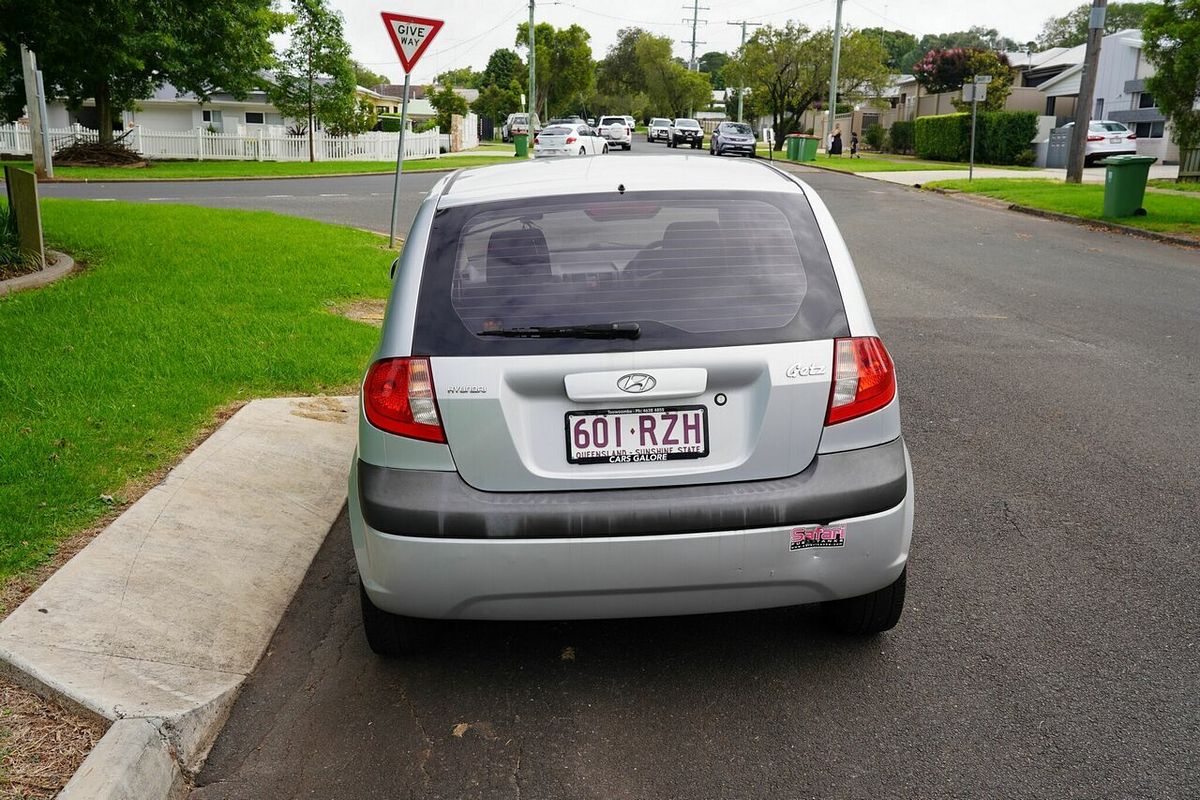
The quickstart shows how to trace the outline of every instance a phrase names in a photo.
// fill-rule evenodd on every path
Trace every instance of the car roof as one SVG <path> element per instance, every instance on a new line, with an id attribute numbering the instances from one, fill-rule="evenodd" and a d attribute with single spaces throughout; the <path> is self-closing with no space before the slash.
<path id="1" fill-rule="evenodd" d="M 444 183 L 438 202 L 440 208 L 523 198 L 616 191 L 620 185 L 627 191 L 673 190 L 690 191 L 755 191 L 804 193 L 801 185 L 776 169 L 756 161 L 735 161 L 694 156 L 656 155 L 634 158 L 599 157 L 528 161 L 470 169 L 458 172 Z"/>

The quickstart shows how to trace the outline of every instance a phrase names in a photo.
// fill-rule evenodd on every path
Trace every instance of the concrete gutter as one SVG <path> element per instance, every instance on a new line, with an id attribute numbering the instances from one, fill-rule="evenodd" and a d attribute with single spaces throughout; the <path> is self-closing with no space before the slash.
<path id="1" fill-rule="evenodd" d="M 21 684 L 115 722 L 59 796 L 65 800 L 156 799 L 179 797 L 202 764 L 242 684 L 259 661 L 309 565 L 346 500 L 346 473 L 355 443 L 354 398 L 278 398 L 250 402 L 0 623 L 0 664 Z"/>
<path id="2" fill-rule="evenodd" d="M 54 257 L 54 264 L 35 272 L 18 276 L 0 281 L 0 296 L 20 291 L 41 287 L 65 277 L 74 269 L 75 262 L 69 255 L 57 251 L 47 250 L 45 255 Z"/>

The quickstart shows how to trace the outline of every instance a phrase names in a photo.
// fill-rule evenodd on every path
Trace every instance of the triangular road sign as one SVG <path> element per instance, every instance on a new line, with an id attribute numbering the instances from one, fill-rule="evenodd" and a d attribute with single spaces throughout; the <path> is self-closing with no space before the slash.
<path id="1" fill-rule="evenodd" d="M 432 19 L 386 12 L 382 12 L 382 17 L 405 72 L 409 74 L 445 22 Z"/>

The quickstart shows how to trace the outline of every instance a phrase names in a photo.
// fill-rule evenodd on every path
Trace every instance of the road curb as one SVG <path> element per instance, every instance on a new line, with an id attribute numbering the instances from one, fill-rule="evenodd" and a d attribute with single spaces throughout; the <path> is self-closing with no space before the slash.
<path id="1" fill-rule="evenodd" d="M 48 250 L 45 254 L 56 256 L 54 265 L 26 275 L 22 275 L 0 281 L 0 296 L 44 286 L 56 281 L 66 276 L 74 269 L 75 263 L 72 257 L 59 251 Z"/>
<path id="2" fill-rule="evenodd" d="M 1151 231 L 1140 228 L 1099 220 L 1092 219 L 1015 204 L 1008 204 L 1007 209 L 1021 213 L 1052 220 L 1066 222 L 1085 227 L 1096 228 L 1159 242 L 1190 248 L 1200 248 L 1200 240 L 1182 236 Z"/>
<path id="3" fill-rule="evenodd" d="M 346 501 L 346 468 L 354 448 L 356 421 L 354 397 L 255 399 L 241 409 L 22 603 L 0 625 L 0 669 L 28 688 L 113 723 L 61 793 L 62 798 L 172 800 L 180 796 L 200 770 L 242 686 L 262 658 L 278 624 Z"/>

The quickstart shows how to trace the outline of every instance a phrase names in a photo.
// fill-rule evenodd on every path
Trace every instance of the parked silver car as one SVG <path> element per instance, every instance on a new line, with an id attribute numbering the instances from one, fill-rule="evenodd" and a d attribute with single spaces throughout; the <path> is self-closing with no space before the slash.
<path id="1" fill-rule="evenodd" d="M 735 122 L 722 122 L 714 131 L 710 139 L 710 154 L 719 156 L 730 153 L 747 155 L 752 158 L 756 156 L 756 142 L 753 130 L 749 124 Z"/>
<path id="2" fill-rule="evenodd" d="M 809 186 L 765 163 L 651 156 L 639 159 L 580 159 L 496 166 L 452 173 L 435 185 L 419 209 L 396 270 L 381 338 L 362 383 L 358 444 L 349 479 L 349 518 L 361 581 L 363 621 L 370 646 L 381 654 L 400 654 L 418 645 L 437 619 L 537 620 L 679 615 L 824 602 L 835 627 L 858 635 L 891 628 L 901 616 L 913 519 L 913 483 L 901 428 L 893 363 L 879 339 L 849 253 L 828 210 Z"/>

